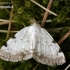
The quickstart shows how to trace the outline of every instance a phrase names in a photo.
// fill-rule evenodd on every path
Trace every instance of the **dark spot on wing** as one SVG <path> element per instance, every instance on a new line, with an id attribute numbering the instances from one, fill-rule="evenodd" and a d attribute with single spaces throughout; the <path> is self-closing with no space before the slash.
<path id="1" fill-rule="evenodd" d="M 7 47 L 7 43 L 5 41 L 4 46 Z"/>
<path id="2" fill-rule="evenodd" d="M 31 51 L 35 51 L 35 49 L 31 49 Z"/>
<path id="3" fill-rule="evenodd" d="M 51 44 L 50 46 L 52 46 Z"/>
<path id="4" fill-rule="evenodd" d="M 56 55 L 58 56 L 58 54 L 62 52 L 61 48 L 59 48 L 59 50 Z"/>
<path id="5" fill-rule="evenodd" d="M 25 52 L 27 52 L 26 49 Z"/>
<path id="6" fill-rule="evenodd" d="M 53 39 L 52 43 L 56 43 L 55 39 L 54 41 Z"/>
<path id="7" fill-rule="evenodd" d="M 59 53 L 62 52 L 61 47 L 59 50 Z"/>
<path id="8" fill-rule="evenodd" d="M 22 38 L 21 40 L 23 40 Z"/>
<path id="9" fill-rule="evenodd" d="M 34 51 L 36 50 L 35 48 Z"/>
<path id="10" fill-rule="evenodd" d="M 12 37 L 12 38 L 16 38 L 14 34 Z"/>

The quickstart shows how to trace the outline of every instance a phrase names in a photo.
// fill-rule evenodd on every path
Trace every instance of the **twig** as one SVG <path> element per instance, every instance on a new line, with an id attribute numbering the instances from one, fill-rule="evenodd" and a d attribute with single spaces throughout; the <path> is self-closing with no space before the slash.
<path id="1" fill-rule="evenodd" d="M 0 19 L 0 21 L 8 21 L 10 20 Z"/>
<path id="2" fill-rule="evenodd" d="M 59 31 L 63 28 L 57 28 L 51 29 L 53 28 L 49 29 L 45 29 L 49 32 L 54 32 L 59 33 Z"/>
<path id="3" fill-rule="evenodd" d="M 10 14 L 10 10 L 9 12 L 5 7 L 4 9 Z"/>
<path id="4" fill-rule="evenodd" d="M 41 27 L 44 27 L 44 25 L 48 16 L 49 12 L 47 11 L 45 11 L 45 12 L 41 25 Z M 50 9 L 52 4 L 53 0 L 50 0 L 48 4 L 47 9 Z"/>
<path id="5" fill-rule="evenodd" d="M 70 66 L 70 63 L 69 65 L 63 70 L 67 70 Z"/>
<path id="6" fill-rule="evenodd" d="M 7 33 L 9 31 L 5 30 L 0 30 L 1 33 Z M 15 33 L 19 31 L 17 31 L 10 31 L 10 33 Z"/>
<path id="7" fill-rule="evenodd" d="M 33 0 L 31 0 L 31 1 L 43 9 L 56 16 L 57 16 L 57 14 L 47 9 L 38 3 Z"/>
<path id="8" fill-rule="evenodd" d="M 11 8 L 10 19 L 9 25 L 8 28 L 7 37 L 8 37 L 10 32 L 12 20 L 13 12 L 13 8 Z M 12 4 L 12 6 L 13 6 L 13 5 Z"/>
<path id="9" fill-rule="evenodd" d="M 39 63 L 32 69 L 35 70 L 36 70 L 36 69 L 39 65 Z"/>
<path id="10" fill-rule="evenodd" d="M 44 22 L 52 22 L 53 20 L 56 21 L 56 19 L 48 19 Z M 70 18 L 66 18 L 66 20 L 70 20 Z M 37 21 L 40 23 L 41 23 L 41 21 Z"/>
<path id="11" fill-rule="evenodd" d="M 4 22 L 0 22 L 0 25 L 4 25 L 9 23 L 9 21 L 2 21 Z"/>
<path id="12" fill-rule="evenodd" d="M 11 21 L 2 21 L 4 22 L 0 22 L 0 25 L 10 24 L 8 23 Z M 12 22 L 14 22 L 13 20 Z"/>
<path id="13" fill-rule="evenodd" d="M 4 9 L 9 13 L 10 13 L 5 7 Z"/>
<path id="14" fill-rule="evenodd" d="M 70 34 L 70 29 L 58 42 L 56 42 L 60 45 Z"/>
<path id="15" fill-rule="evenodd" d="M 2 8 L 4 9 L 9 13 L 10 13 L 6 8 Z M 0 5 L 1 6 L 2 6 L 1 2 Z"/>
<path id="16" fill-rule="evenodd" d="M 27 26 L 23 23 L 21 24 L 25 27 Z"/>

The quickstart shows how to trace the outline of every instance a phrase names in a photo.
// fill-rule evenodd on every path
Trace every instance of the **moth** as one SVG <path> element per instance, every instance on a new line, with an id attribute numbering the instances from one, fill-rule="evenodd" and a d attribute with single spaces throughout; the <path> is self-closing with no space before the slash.
<path id="1" fill-rule="evenodd" d="M 58 45 L 54 40 L 50 34 L 44 29 L 40 27 L 41 26 L 35 23 L 30 26 L 26 27 L 22 29 L 14 35 L 15 36 L 11 38 L 6 42 L 7 43 L 3 45 L 0 50 L 0 58 L 7 61 L 16 62 L 23 60 L 27 60 L 31 58 L 34 58 L 36 61 L 46 65 L 54 66 L 55 65 L 61 65 L 66 62 L 65 57 L 63 53 Z"/>

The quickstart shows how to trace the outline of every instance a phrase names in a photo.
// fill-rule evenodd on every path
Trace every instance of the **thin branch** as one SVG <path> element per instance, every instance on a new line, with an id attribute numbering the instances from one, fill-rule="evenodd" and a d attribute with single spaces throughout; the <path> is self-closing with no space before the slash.
<path id="1" fill-rule="evenodd" d="M 49 32 L 57 32 L 57 33 L 65 27 L 61 27 L 63 28 L 56 28 L 52 29 L 54 28 L 49 29 L 45 29 Z M 70 29 L 70 27 L 66 27 L 69 29 Z"/>
<path id="2" fill-rule="evenodd" d="M 49 12 L 47 11 L 45 11 L 45 12 L 41 25 L 41 27 L 44 27 L 44 25 L 48 16 Z M 48 4 L 47 9 L 50 9 L 52 4 L 53 0 L 50 0 Z"/>
<path id="3" fill-rule="evenodd" d="M 35 70 L 36 70 L 39 65 L 39 63 L 32 69 Z"/>
<path id="4" fill-rule="evenodd" d="M 9 23 L 9 21 L 2 21 L 4 22 L 0 22 L 0 25 L 4 25 Z"/>
<path id="5" fill-rule="evenodd" d="M 44 22 L 52 22 L 53 20 L 57 20 L 55 19 L 51 20 L 53 19 L 48 19 Z M 70 20 L 70 18 L 66 18 L 66 20 Z M 41 21 L 37 21 L 40 23 L 41 23 Z"/>
<path id="6" fill-rule="evenodd" d="M 5 7 L 4 9 L 10 14 L 10 10 L 9 12 Z"/>
<path id="7" fill-rule="evenodd" d="M 57 16 L 57 14 L 47 9 L 38 3 L 33 0 L 31 0 L 31 1 L 43 9 L 47 11 L 55 16 Z"/>
<path id="8" fill-rule="evenodd" d="M 57 28 L 51 29 L 53 28 L 49 29 L 45 29 L 49 32 L 54 32 L 59 33 L 59 31 L 63 28 Z"/>
<path id="9" fill-rule="evenodd" d="M 23 23 L 21 24 L 25 27 L 27 26 Z"/>
<path id="10" fill-rule="evenodd" d="M 63 70 L 68 70 L 69 66 L 70 68 L 70 63 L 69 65 Z"/>
<path id="11" fill-rule="evenodd" d="M 9 25 L 8 28 L 7 37 L 8 37 L 10 32 L 12 20 L 13 12 L 13 8 L 11 8 L 10 19 Z M 12 4 L 12 6 L 13 6 L 13 5 Z"/>
<path id="12" fill-rule="evenodd" d="M 10 13 L 6 8 L 2 8 L 4 9 L 9 13 Z M 2 6 L 1 2 L 0 5 L 1 6 Z"/>
<path id="13" fill-rule="evenodd" d="M 7 33 L 9 31 L 5 30 L 0 30 L 1 33 Z M 10 33 L 15 33 L 19 31 L 17 31 L 10 31 Z"/>
<path id="14" fill-rule="evenodd" d="M 60 45 L 70 34 L 70 29 L 58 42 L 56 42 Z"/>
<path id="15" fill-rule="evenodd" d="M 10 20 L 0 19 L 0 21 L 8 21 Z"/>
<path id="16" fill-rule="evenodd" d="M 60 33 L 58 32 L 64 28 L 64 27 L 60 28 L 56 28 L 52 29 L 54 28 L 46 29 L 48 32 L 53 32 Z M 70 29 L 70 27 L 68 27 L 66 28 Z"/>
<path id="17" fill-rule="evenodd" d="M 10 24 L 8 23 L 11 21 L 2 21 L 4 22 L 0 22 L 0 25 Z M 12 22 L 14 22 L 13 20 Z"/>

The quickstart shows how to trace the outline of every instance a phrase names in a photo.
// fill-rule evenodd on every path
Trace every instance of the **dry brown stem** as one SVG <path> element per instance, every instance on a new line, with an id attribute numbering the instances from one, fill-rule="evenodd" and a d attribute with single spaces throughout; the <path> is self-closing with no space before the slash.
<path id="1" fill-rule="evenodd" d="M 43 19 L 41 25 L 41 27 L 44 27 L 44 25 L 48 16 L 49 12 L 47 11 L 45 11 Z M 50 0 L 48 4 L 47 9 L 50 9 L 52 4 L 53 0 Z"/>
<path id="2" fill-rule="evenodd" d="M 10 32 L 12 21 L 13 12 L 13 8 L 11 8 L 10 19 L 9 25 L 8 28 L 7 37 L 8 37 Z M 12 6 L 13 6 L 13 5 L 12 4 Z"/>
<path id="3" fill-rule="evenodd" d="M 55 16 L 57 16 L 57 14 L 47 9 L 35 1 L 33 0 L 31 0 L 33 3 L 37 5 L 43 9 L 47 11 Z"/>

